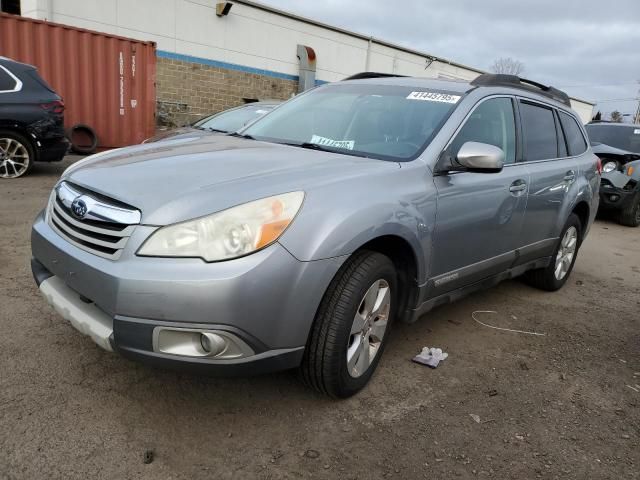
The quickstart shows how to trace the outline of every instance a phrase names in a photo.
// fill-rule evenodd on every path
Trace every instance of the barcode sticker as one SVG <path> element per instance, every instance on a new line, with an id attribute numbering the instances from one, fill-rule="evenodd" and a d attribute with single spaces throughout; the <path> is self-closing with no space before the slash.
<path id="1" fill-rule="evenodd" d="M 460 100 L 461 96 L 442 93 L 423 91 L 414 91 L 409 94 L 406 98 L 412 100 L 430 101 L 434 102 L 449 103 L 455 104 Z"/>
<path id="2" fill-rule="evenodd" d="M 336 140 L 316 135 L 313 135 L 310 143 L 332 147 L 353 150 L 355 141 L 351 140 L 347 141 L 348 140 Z"/>

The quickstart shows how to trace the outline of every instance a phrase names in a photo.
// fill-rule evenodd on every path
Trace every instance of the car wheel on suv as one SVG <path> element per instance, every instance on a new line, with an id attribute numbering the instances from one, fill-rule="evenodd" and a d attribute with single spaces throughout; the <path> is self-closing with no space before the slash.
<path id="1" fill-rule="evenodd" d="M 393 264 L 389 258 L 379 253 L 362 250 L 354 256 L 331 283 L 323 299 L 312 329 L 301 367 L 303 382 L 323 393 L 342 398 L 352 395 L 364 387 L 372 375 L 382 354 L 396 309 L 397 287 L 396 272 Z"/>
<path id="2" fill-rule="evenodd" d="M 15 178 L 20 177 L 28 173 L 33 167 L 34 150 L 30 141 L 22 135 L 8 130 L 0 130 L 0 178 Z"/>
<path id="3" fill-rule="evenodd" d="M 581 223 L 577 215 L 571 213 L 564 227 L 550 263 L 547 267 L 542 269 L 532 270 L 526 273 L 526 278 L 531 285 L 544 290 L 551 291 L 559 290 L 566 282 L 573 268 L 581 242 L 582 234 Z"/>

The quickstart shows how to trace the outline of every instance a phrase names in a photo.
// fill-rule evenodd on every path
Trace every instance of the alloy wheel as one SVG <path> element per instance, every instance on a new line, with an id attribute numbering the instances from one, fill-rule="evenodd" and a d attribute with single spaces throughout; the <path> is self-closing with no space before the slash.
<path id="1" fill-rule="evenodd" d="M 347 347 L 347 369 L 350 376 L 356 378 L 364 374 L 373 362 L 380 348 L 387 326 L 391 303 L 391 290 L 388 282 L 383 279 L 377 279 L 369 288 L 362 299 L 357 310 L 352 324 Z"/>
<path id="2" fill-rule="evenodd" d="M 4 137 L 0 139 L 0 178 L 14 178 L 19 177 L 27 171 L 30 161 L 29 153 L 27 147 L 17 140 L 12 138 Z"/>
<path id="3" fill-rule="evenodd" d="M 563 237 L 556 257 L 554 274 L 557 280 L 562 280 L 568 273 L 571 267 L 576 250 L 577 249 L 578 235 L 577 229 L 573 226 L 568 228 Z"/>

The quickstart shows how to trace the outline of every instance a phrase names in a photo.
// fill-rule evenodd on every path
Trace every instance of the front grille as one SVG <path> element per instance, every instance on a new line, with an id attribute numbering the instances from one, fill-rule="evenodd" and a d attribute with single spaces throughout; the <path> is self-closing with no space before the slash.
<path id="1" fill-rule="evenodd" d="M 115 203 L 107 203 L 103 197 L 98 200 L 98 195 L 94 196 L 87 192 L 64 182 L 52 192 L 47 211 L 48 223 L 54 231 L 71 243 L 81 249 L 104 258 L 115 260 L 119 258 L 127 242 L 139 220 L 139 211 L 132 209 L 126 209 Z M 73 214 L 71 207 L 72 201 L 79 198 L 83 199 L 89 206 L 84 217 L 80 218 Z M 118 221 L 119 217 L 128 220 L 127 222 Z M 132 224 L 132 220 L 137 218 L 137 222 Z"/>

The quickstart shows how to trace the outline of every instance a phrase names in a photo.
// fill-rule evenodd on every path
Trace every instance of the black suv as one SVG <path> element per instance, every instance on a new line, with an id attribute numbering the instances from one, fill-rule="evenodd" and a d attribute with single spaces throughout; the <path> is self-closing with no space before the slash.
<path id="1" fill-rule="evenodd" d="M 0 56 L 0 178 L 15 178 L 23 176 L 31 170 L 35 161 L 60 161 L 66 153 L 69 145 L 64 132 L 64 104 L 60 96 L 39 76 L 35 67 L 14 61 Z"/>

